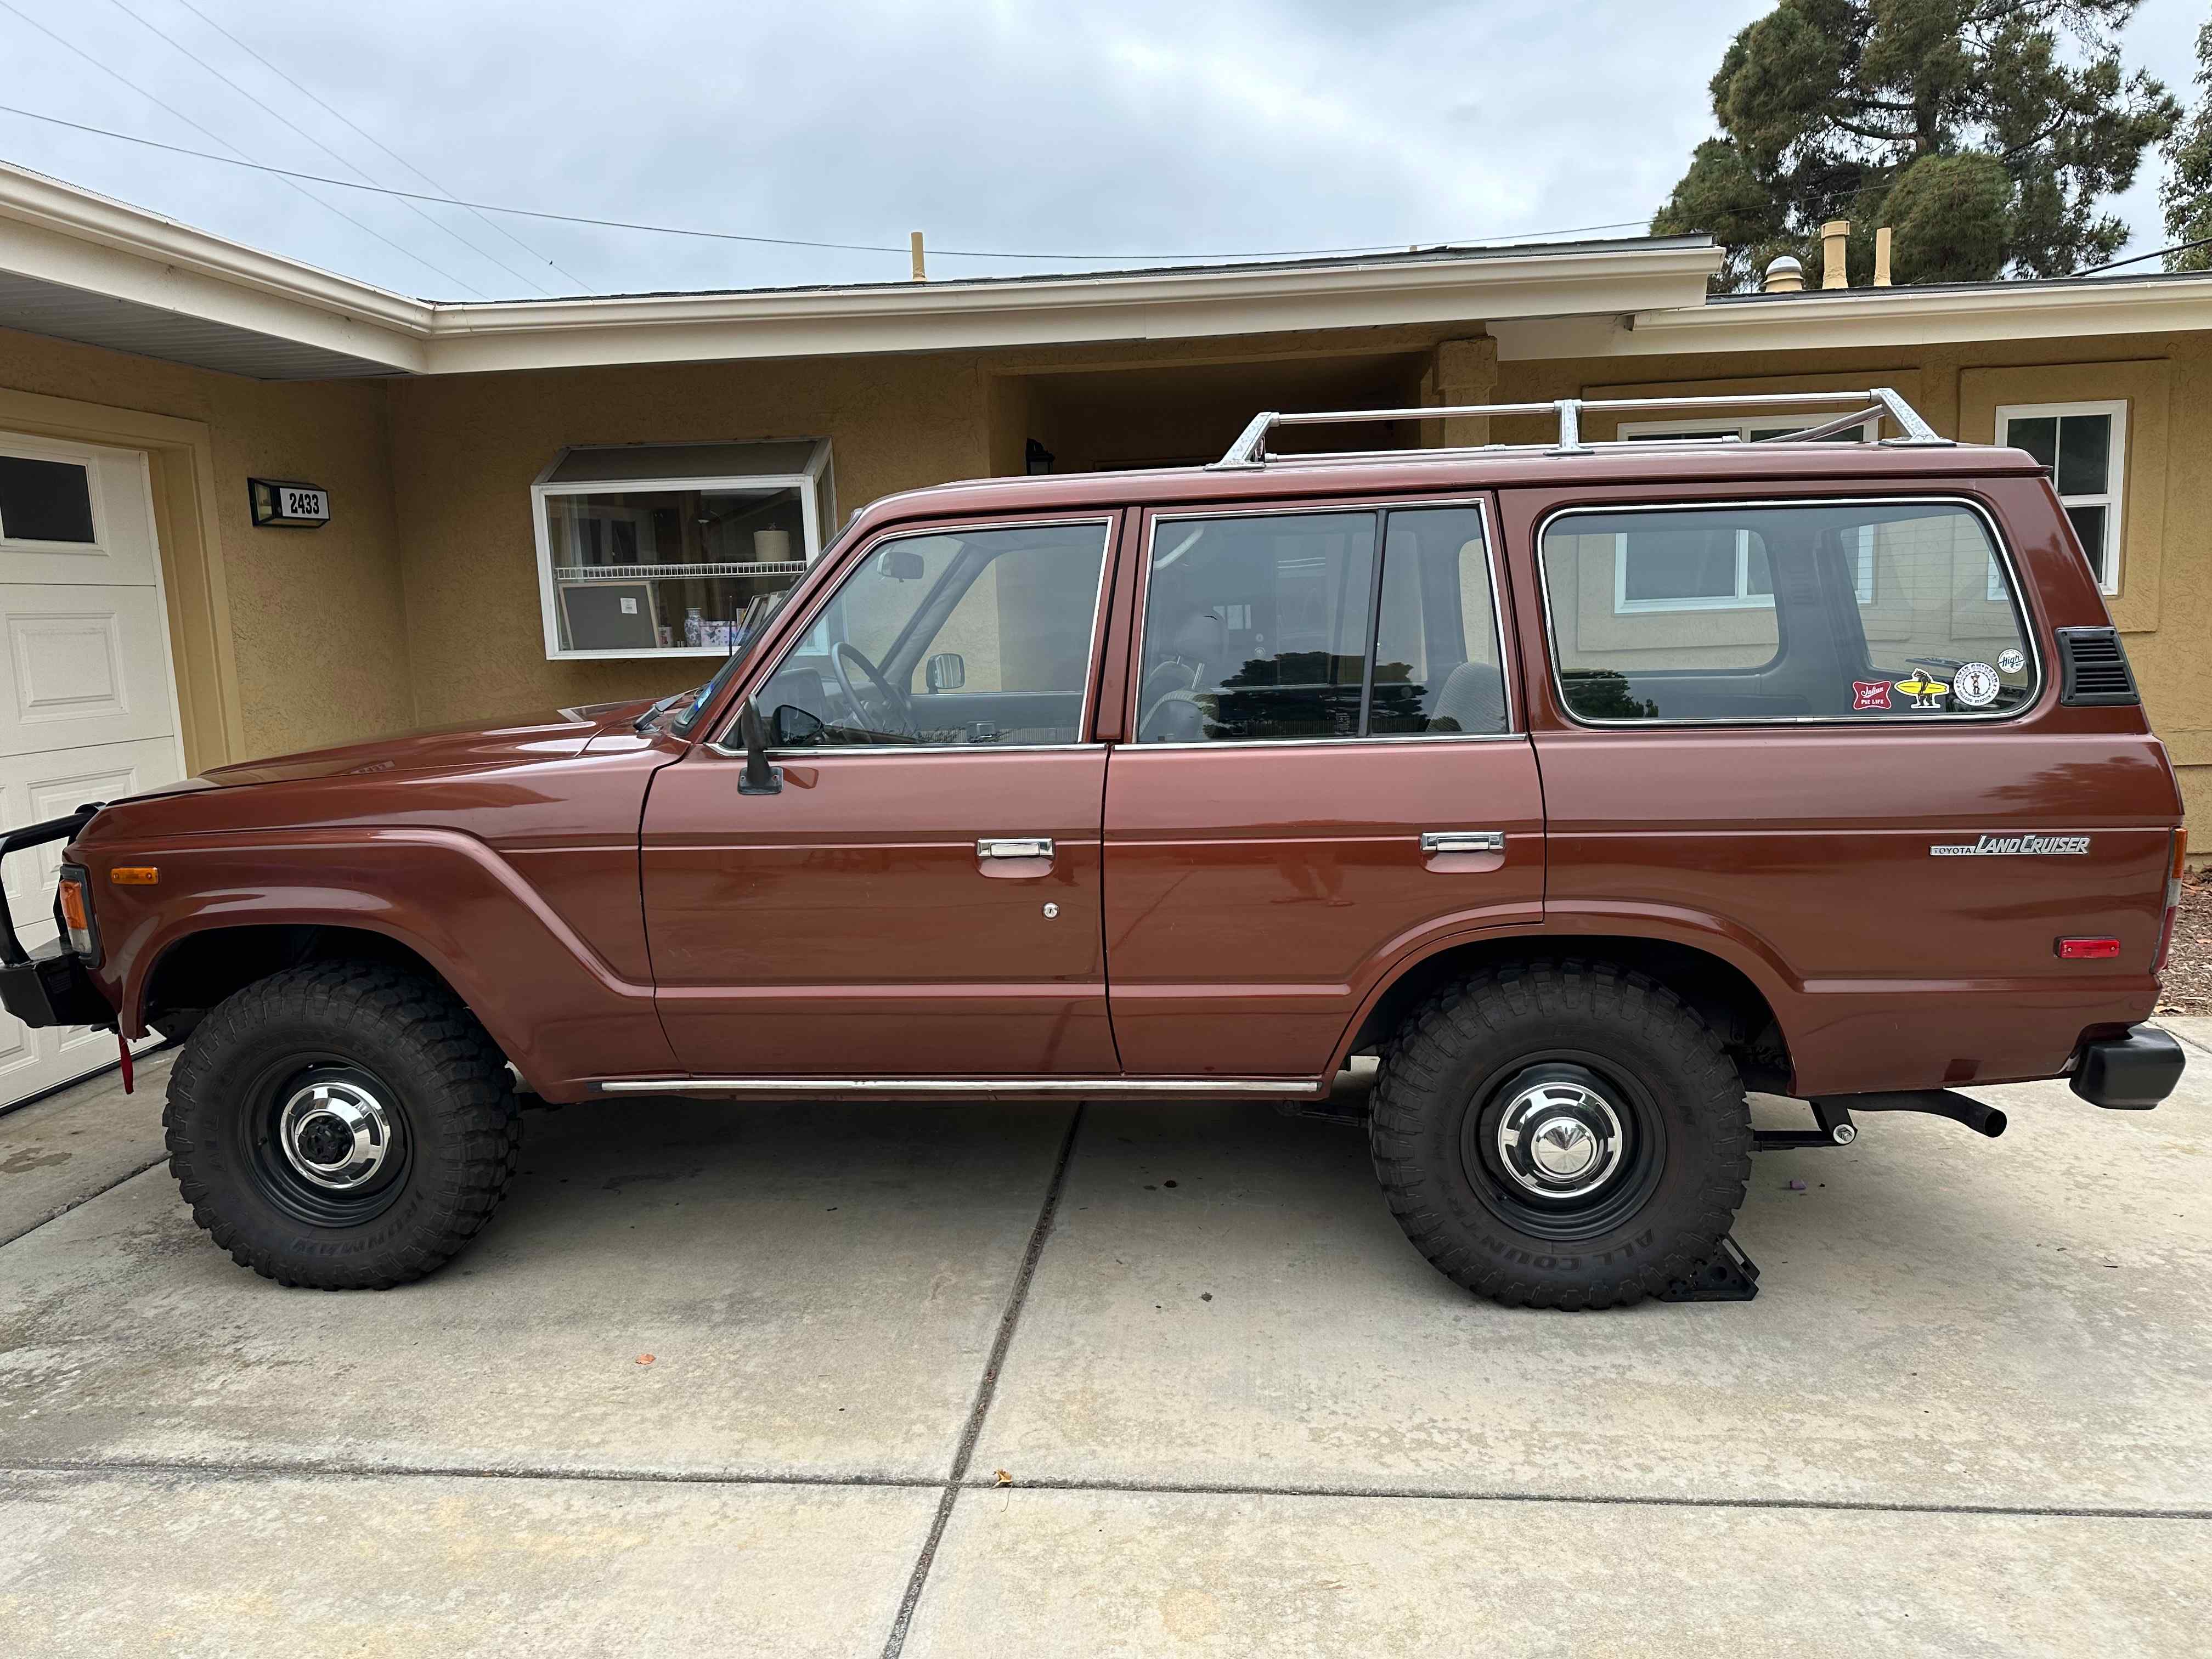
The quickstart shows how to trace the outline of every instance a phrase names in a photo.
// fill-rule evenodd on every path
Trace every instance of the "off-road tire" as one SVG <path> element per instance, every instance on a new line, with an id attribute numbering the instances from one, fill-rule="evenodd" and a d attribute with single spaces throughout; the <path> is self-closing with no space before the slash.
<path id="1" fill-rule="evenodd" d="M 1742 1079 L 1711 1030 L 1675 994 L 1647 975 L 1604 962 L 1544 959 L 1498 967 L 1445 987 L 1407 1016 L 1386 1047 L 1369 1127 L 1373 1163 L 1392 1211 L 1413 1245 L 1437 1268 L 1468 1290 L 1506 1304 L 1579 1310 L 1631 1304 L 1687 1279 L 1713 1255 L 1744 1197 L 1753 1140 Z M 1531 1068 L 1581 1068 L 1606 1085 L 1656 1164 L 1625 1167 L 1613 1209 L 1594 1206 L 1583 1223 L 1553 1223 L 1549 1209 L 1483 1163 L 1501 1101 Z M 1583 1237 L 1547 1237 L 1514 1218 L 1527 1212 L 1556 1231 L 1581 1224 L 1597 1230 Z"/>
<path id="2" fill-rule="evenodd" d="M 474 1015 L 445 988 L 411 973 L 378 964 L 335 961 L 282 971 L 242 988 L 210 1012 L 192 1033 L 171 1073 L 163 1120 L 171 1170 L 198 1224 L 240 1264 L 288 1286 L 383 1290 L 428 1275 L 463 1249 L 489 1219 L 519 1166 L 521 1124 L 505 1060 Z M 270 1129 L 272 1111 L 301 1077 L 363 1078 L 389 1097 L 388 1115 L 404 1130 L 391 1139 L 404 1159 L 356 1217 L 342 1212 L 317 1224 L 316 1193 L 287 1172 Z"/>

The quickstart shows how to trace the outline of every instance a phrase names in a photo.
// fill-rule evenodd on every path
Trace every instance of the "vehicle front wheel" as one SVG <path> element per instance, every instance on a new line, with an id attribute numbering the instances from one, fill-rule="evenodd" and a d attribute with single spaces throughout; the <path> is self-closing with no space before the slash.
<path id="1" fill-rule="evenodd" d="M 381 1290 L 429 1274 L 459 1252 L 488 1221 L 518 1167 L 521 1126 L 505 1061 L 476 1018 L 442 985 L 376 963 L 331 962 L 283 971 L 242 988 L 212 1011 L 195 1029 L 171 1073 L 164 1121 L 171 1169 L 198 1224 L 240 1264 L 288 1285 Z"/>
<path id="2" fill-rule="evenodd" d="M 1482 972 L 1445 988 L 1406 1018 L 1389 1045 L 1373 1100 L 1370 1147 L 1391 1209 L 1413 1244 L 1440 1270 L 1468 1290 L 1507 1304 L 1577 1310 L 1632 1303 L 1687 1278 L 1715 1252 L 1744 1195 L 1753 1138 L 1742 1079 L 1711 1029 L 1672 992 L 1643 975 L 1605 963 L 1534 961 Z"/>

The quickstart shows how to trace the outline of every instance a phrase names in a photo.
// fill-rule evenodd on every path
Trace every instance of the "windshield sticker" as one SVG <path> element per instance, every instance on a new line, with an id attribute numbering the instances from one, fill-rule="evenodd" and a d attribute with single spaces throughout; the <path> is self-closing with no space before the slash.
<path id="1" fill-rule="evenodd" d="M 2002 688 L 1996 670 L 1986 663 L 1968 662 L 1957 668 L 1953 678 L 1952 694 L 1958 704 L 1972 708 L 1984 708 L 1995 701 Z"/>
<path id="2" fill-rule="evenodd" d="M 1943 708 L 1941 699 L 1951 691 L 1949 684 L 1923 672 L 1894 683 L 1894 690 L 1912 700 L 1908 706 L 1914 710 L 1939 711 Z"/>
<path id="3" fill-rule="evenodd" d="M 1974 843 L 1938 843 L 1930 845 L 1930 856 L 2014 856 L 2021 855 L 2063 856 L 2087 854 L 2092 841 L 2088 836 L 2044 836 L 2028 833 L 2008 836 L 1981 835 Z"/>
<path id="4" fill-rule="evenodd" d="M 1996 659 L 1996 665 L 2003 673 L 2018 673 L 2023 671 L 2027 664 L 2024 652 L 2016 647 L 2007 647 L 2000 653 Z"/>
<path id="5" fill-rule="evenodd" d="M 1854 681 L 1852 712 L 1891 709 L 1890 683 L 1884 681 Z"/>

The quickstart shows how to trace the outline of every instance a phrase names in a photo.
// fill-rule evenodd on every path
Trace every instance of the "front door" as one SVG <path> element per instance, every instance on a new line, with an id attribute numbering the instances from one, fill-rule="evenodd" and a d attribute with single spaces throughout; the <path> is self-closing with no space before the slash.
<path id="1" fill-rule="evenodd" d="M 1109 770 L 1106 814 L 1106 918 L 1115 1033 L 1132 1074 L 1310 1077 L 1322 1070 L 1363 1000 L 1390 965 L 1449 942 L 1541 918 L 1545 869 L 1542 803 L 1534 759 L 1516 708 L 1483 507 L 1460 502 L 1326 511 L 1156 514 L 1146 528 L 1146 590 L 1131 741 L 1115 749 Z"/>
<path id="2" fill-rule="evenodd" d="M 745 1078 L 930 1078 L 1111 1074 L 1119 1068 L 1107 1018 L 1100 914 L 1100 831 L 1106 750 L 1085 739 L 1111 519 L 1097 516 L 896 535 L 862 550 L 752 693 L 775 741 L 781 786 L 774 793 L 740 793 L 744 761 L 736 725 L 654 778 L 641 840 L 647 921 L 662 1018 L 682 1065 L 696 1075 Z"/>
<path id="3" fill-rule="evenodd" d="M 60 816 L 87 802 L 112 799 L 176 781 L 184 772 L 160 584 L 146 458 L 140 453 L 0 434 L 0 823 L 16 827 Z M 79 1027 L 31 1030 L 0 1012 L 0 1107 L 83 1075 L 115 1060 L 113 1035 Z M 1 878 L 22 942 L 33 950 L 55 936 L 51 911 L 63 843 L 54 842 L 11 857 Z"/>

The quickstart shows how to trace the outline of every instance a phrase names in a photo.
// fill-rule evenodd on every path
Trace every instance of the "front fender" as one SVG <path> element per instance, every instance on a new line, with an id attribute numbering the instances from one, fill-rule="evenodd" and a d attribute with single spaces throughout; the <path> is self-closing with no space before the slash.
<path id="1" fill-rule="evenodd" d="M 82 849 L 94 872 L 104 958 L 95 975 L 131 1036 L 144 1032 L 147 984 L 161 957 L 187 938 L 221 927 L 303 925 L 357 928 L 392 939 L 423 957 L 465 1000 L 535 1090 L 552 1098 L 574 1097 L 582 1079 L 634 1073 L 664 1074 L 676 1066 L 654 1007 L 653 985 L 623 976 L 494 848 L 470 836 L 430 827 L 223 833 L 131 838 L 127 861 L 159 867 L 157 885 L 118 886 L 105 880 L 103 848 Z"/>

